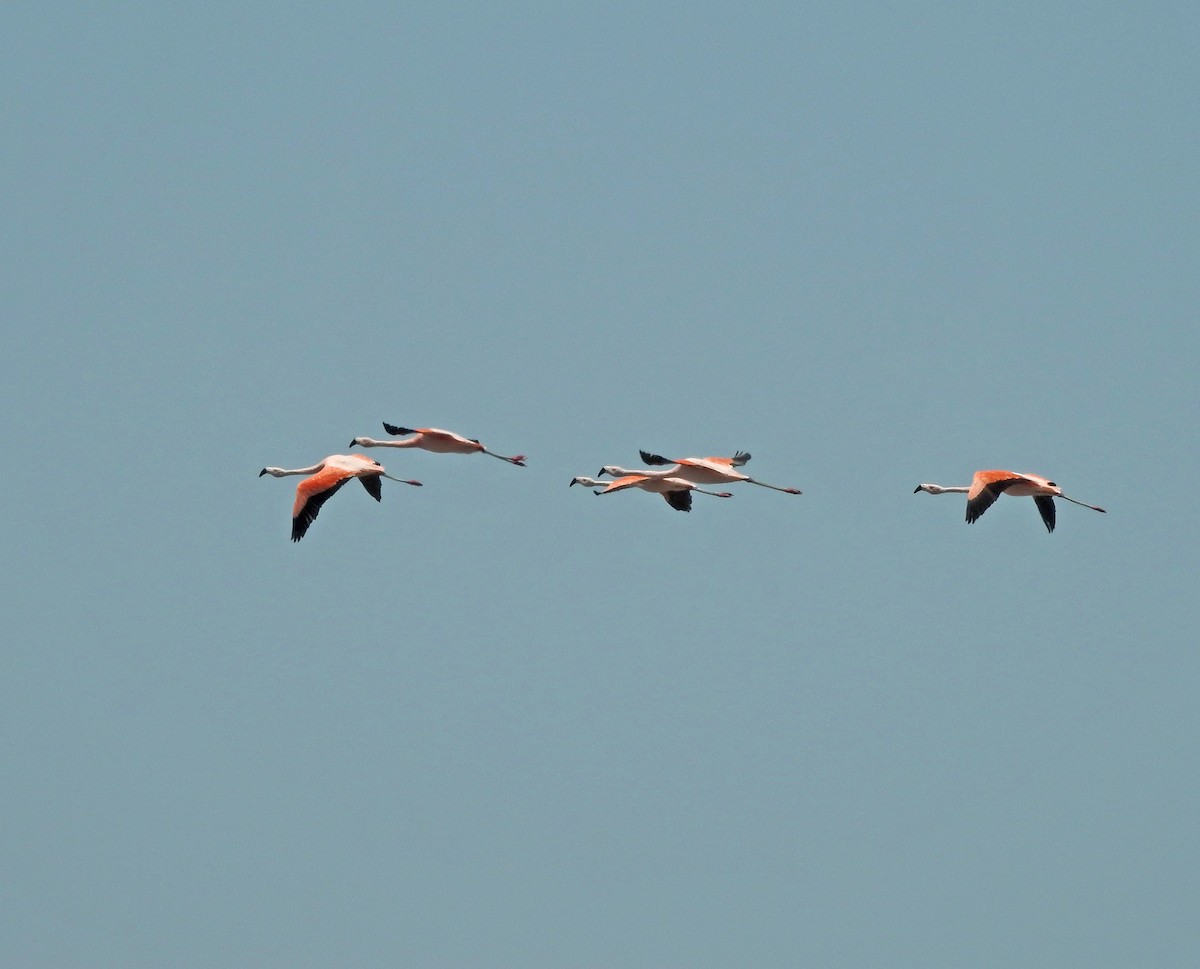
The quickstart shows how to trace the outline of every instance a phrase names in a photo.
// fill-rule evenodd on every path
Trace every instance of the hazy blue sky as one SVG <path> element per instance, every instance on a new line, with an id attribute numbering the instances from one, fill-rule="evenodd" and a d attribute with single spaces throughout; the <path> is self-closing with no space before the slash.
<path id="1" fill-rule="evenodd" d="M 9 466 L 0 701 L 4 890 L 0 963 L 17 967 L 932 967 L 1193 967 L 1200 964 L 1198 402 L 1200 13 L 1194 3 L 827 4 L 209 3 L 181 7 L 144 2 L 10 4 L 0 16 L 3 146 L 3 438 Z M 301 544 L 288 542 L 295 479 L 256 478 L 262 465 L 308 466 L 386 422 L 454 428 L 530 465 L 414 452 L 371 452 L 423 490 L 386 483 L 381 505 L 350 487 L 330 502 Z M 680 515 L 644 493 L 597 498 L 567 482 L 606 463 L 637 465 L 639 447 L 674 455 L 752 452 L 751 474 L 805 490 L 798 498 L 749 487 Z M 966 484 L 977 467 L 1045 473 L 1108 516 L 1064 504 L 1049 536 L 1029 500 L 1006 498 L 968 528 L 961 496 L 913 495 L 916 483 Z"/>

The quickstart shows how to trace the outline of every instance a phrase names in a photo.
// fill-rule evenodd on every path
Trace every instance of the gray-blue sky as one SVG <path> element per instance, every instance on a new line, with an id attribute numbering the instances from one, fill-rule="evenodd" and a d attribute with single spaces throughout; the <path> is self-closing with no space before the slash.
<path id="1" fill-rule="evenodd" d="M 1197 516 L 1189 496 L 1197 470 L 1197 15 L 1191 4 L 853 7 L 442 4 L 415 11 L 373 2 L 283 8 L 214 2 L 186 12 L 138 3 L 13 8 L 3 15 L 5 264 L 4 442 L 10 468 L 3 696 L 7 893 L 2 961 L 21 966 L 786 966 L 1190 966 L 1196 963 Z M 338 494 L 297 547 L 287 541 L 294 481 L 254 478 L 262 465 L 306 466 L 386 421 L 453 428 L 530 459 L 526 470 L 483 459 L 384 451 L 384 463 L 427 487 Z M 638 447 L 679 455 L 753 451 L 752 474 L 805 489 L 800 499 L 749 488 L 681 516 L 651 495 L 593 498 L 566 483 L 607 463 L 636 464 Z M 1029 501 L 1005 499 L 967 528 L 960 498 L 911 494 L 916 482 L 966 483 L 980 466 L 1043 472 L 1108 516 L 1066 505 L 1048 536 Z"/>

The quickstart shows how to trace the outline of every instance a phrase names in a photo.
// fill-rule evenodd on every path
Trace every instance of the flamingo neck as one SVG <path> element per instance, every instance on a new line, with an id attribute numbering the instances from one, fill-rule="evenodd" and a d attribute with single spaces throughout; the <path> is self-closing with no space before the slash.
<path id="1" fill-rule="evenodd" d="M 296 469 L 268 468 L 264 469 L 267 473 L 277 477 L 296 475 L 305 475 L 314 474 L 321 470 L 324 466 L 324 462 L 321 462 L 308 468 Z"/>
<path id="2" fill-rule="evenodd" d="M 641 469 L 630 469 L 618 466 L 606 466 L 601 473 L 610 475 L 616 478 L 631 476 L 642 478 L 666 478 L 676 476 L 678 468 L 661 470 Z"/>
<path id="3" fill-rule="evenodd" d="M 367 437 L 361 437 L 356 439 L 355 443 L 362 447 L 380 447 L 405 448 L 417 446 L 418 438 L 416 437 L 399 440 L 378 440 Z"/>

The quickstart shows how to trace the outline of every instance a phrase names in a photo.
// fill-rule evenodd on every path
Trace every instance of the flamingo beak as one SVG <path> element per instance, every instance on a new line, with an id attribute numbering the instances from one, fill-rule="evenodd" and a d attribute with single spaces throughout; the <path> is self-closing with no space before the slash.
<path id="1" fill-rule="evenodd" d="M 266 474 L 267 474 L 267 472 L 266 468 L 265 468 L 260 471 L 258 476 L 262 476 Z"/>

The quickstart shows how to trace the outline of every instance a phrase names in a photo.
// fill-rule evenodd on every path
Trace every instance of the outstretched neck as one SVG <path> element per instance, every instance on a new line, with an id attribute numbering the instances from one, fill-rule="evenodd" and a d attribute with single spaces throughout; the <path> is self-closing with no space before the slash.
<path id="1" fill-rule="evenodd" d="M 351 442 L 351 446 L 357 445 L 363 447 L 383 447 L 404 448 L 416 446 L 418 438 L 414 437 L 401 440 L 378 440 L 368 437 L 357 437 Z"/>
<path id="2" fill-rule="evenodd" d="M 620 477 L 633 476 L 651 478 L 664 478 L 673 476 L 670 470 L 630 469 L 619 466 L 614 466 L 610 465 L 601 469 L 600 474 L 605 475 L 609 475 L 615 478 Z"/>
<path id="3" fill-rule="evenodd" d="M 311 467 L 299 469 L 287 469 L 271 467 L 264 468 L 259 475 L 268 474 L 278 477 L 294 475 L 302 475 L 315 474 L 325 466 L 323 461 Z"/>
<path id="4" fill-rule="evenodd" d="M 931 494 L 958 493 L 969 493 L 971 487 L 967 486 L 943 486 L 935 484 L 925 483 L 921 483 L 914 491 L 924 491 Z"/>

